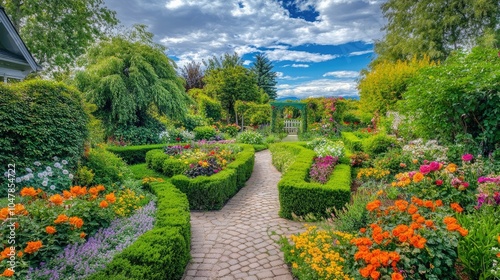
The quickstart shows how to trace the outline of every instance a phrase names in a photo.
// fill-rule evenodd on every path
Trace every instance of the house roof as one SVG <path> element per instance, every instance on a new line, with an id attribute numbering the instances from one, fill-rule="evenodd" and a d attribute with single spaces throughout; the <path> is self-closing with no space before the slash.
<path id="1" fill-rule="evenodd" d="M 0 6 L 0 61 L 4 61 L 11 67 L 26 71 L 30 70 L 34 72 L 42 70 L 42 67 L 37 63 L 19 35 L 12 22 L 5 12 L 4 8 Z"/>

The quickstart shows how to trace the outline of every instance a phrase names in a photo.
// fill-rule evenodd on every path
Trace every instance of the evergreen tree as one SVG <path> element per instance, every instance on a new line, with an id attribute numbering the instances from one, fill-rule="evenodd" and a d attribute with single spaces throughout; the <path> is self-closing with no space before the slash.
<path id="1" fill-rule="evenodd" d="M 257 85 L 264 90 L 264 92 L 268 95 L 270 99 L 274 100 L 277 96 L 276 87 L 277 82 L 276 81 L 276 72 L 272 72 L 273 65 L 265 55 L 261 54 L 256 54 L 256 59 L 252 66 L 251 70 L 255 73 L 257 80 Z"/>

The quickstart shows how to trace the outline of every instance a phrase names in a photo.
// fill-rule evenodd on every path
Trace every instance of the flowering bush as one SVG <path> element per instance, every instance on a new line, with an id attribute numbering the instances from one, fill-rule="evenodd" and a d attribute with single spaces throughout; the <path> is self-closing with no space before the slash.
<path id="1" fill-rule="evenodd" d="M 344 146 L 343 142 L 339 141 L 334 142 L 325 138 L 317 138 L 307 143 L 307 147 L 308 147 L 314 150 L 319 157 L 330 156 L 340 158 L 343 156 L 344 152 Z"/>
<path id="2" fill-rule="evenodd" d="M 254 131 L 247 130 L 247 131 L 242 132 L 237 135 L 237 139 L 236 139 L 238 143 L 253 144 L 262 144 L 264 143 L 264 139 L 262 135 L 262 134 L 259 133 Z"/>
<path id="3" fill-rule="evenodd" d="M 344 270 L 343 266 L 345 261 L 344 257 L 346 248 L 349 242 L 352 238 L 352 235 L 340 232 L 328 232 L 324 230 L 318 230 L 316 226 L 311 226 L 304 232 L 300 234 L 290 236 L 293 242 L 293 246 L 286 238 L 281 240 L 285 254 L 285 260 L 291 264 L 293 273 L 300 279 L 323 279 L 327 280 L 352 279 Z"/>
<path id="4" fill-rule="evenodd" d="M 369 155 L 363 152 L 356 152 L 350 156 L 350 162 L 352 167 L 361 167 L 366 164 L 366 163 L 369 159 Z"/>
<path id="5" fill-rule="evenodd" d="M 221 132 L 229 134 L 231 137 L 235 137 L 240 129 L 242 129 L 236 124 L 229 124 L 225 126 L 221 126 L 220 129 Z"/>
<path id="6" fill-rule="evenodd" d="M 478 190 L 479 194 L 478 195 L 476 208 L 479 209 L 485 204 L 491 205 L 500 206 L 500 176 L 495 177 L 482 177 L 478 178 L 479 185 Z"/>
<path id="7" fill-rule="evenodd" d="M 328 180 L 333 170 L 335 165 L 338 161 L 338 158 L 330 156 L 327 156 L 323 157 L 315 157 L 314 162 L 311 167 L 309 174 L 311 181 L 316 182 L 323 184 L 325 184 Z"/>
<path id="8" fill-rule="evenodd" d="M 49 280 L 70 279 L 84 279 L 94 273 L 104 268 L 113 258 L 117 254 L 134 242 L 140 236 L 153 228 L 154 220 L 154 216 L 156 208 L 153 201 L 136 211 L 136 213 L 128 218 L 123 218 L 115 219 L 108 228 L 102 228 L 93 236 L 83 243 L 74 243 L 65 247 L 63 251 L 43 264 L 38 269 L 30 268 L 27 277 L 29 279 Z"/>
<path id="9" fill-rule="evenodd" d="M 381 169 L 375 168 L 360 168 L 358 172 L 356 178 L 359 179 L 370 179 L 381 180 L 388 176 L 391 172 L 388 170 Z"/>
<path id="10" fill-rule="evenodd" d="M 448 148 L 444 146 L 439 145 L 436 140 L 430 140 L 425 142 L 421 139 L 415 139 L 417 140 L 410 141 L 407 145 L 403 146 L 403 154 L 410 156 L 411 158 L 421 162 L 426 159 L 432 158 L 440 162 L 448 162 L 447 153 Z"/>

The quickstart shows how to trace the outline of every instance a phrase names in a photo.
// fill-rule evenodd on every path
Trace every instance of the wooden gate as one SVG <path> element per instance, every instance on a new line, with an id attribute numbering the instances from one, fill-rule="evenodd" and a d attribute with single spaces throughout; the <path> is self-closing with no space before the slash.
<path id="1" fill-rule="evenodd" d="M 284 131 L 288 133 L 290 135 L 297 135 L 298 133 L 299 128 L 301 124 L 301 120 L 293 119 L 286 119 L 285 122 Z"/>

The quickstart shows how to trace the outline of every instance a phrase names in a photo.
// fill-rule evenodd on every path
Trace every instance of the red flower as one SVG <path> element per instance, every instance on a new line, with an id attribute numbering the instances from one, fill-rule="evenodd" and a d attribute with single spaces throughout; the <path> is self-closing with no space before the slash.
<path id="1" fill-rule="evenodd" d="M 180 136 L 179 138 L 178 136 L 176 139 L 177 142 L 180 142 L 181 140 Z"/>
<path id="2" fill-rule="evenodd" d="M 443 180 L 436 180 L 435 183 L 437 186 L 441 186 L 443 184 Z"/>

